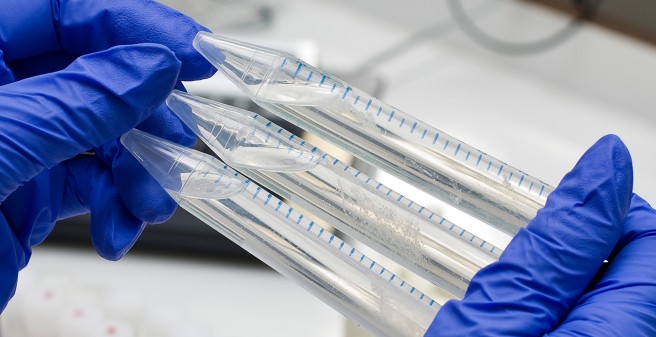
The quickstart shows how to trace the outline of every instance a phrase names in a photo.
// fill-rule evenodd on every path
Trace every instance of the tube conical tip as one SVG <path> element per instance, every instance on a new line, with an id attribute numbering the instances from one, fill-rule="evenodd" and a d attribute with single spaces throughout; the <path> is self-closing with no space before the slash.
<path id="1" fill-rule="evenodd" d="M 230 197 L 242 191 L 245 187 L 245 179 L 241 177 L 211 156 L 179 145 L 141 131 L 132 129 L 121 137 L 121 142 L 128 150 L 146 169 L 165 190 L 177 200 L 181 196 L 203 199 L 222 199 Z"/>

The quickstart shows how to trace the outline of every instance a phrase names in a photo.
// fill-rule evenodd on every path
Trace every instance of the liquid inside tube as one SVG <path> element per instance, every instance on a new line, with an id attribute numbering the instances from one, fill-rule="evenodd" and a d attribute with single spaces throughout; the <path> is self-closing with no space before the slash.
<path id="1" fill-rule="evenodd" d="M 122 137 L 123 144 L 170 194 L 183 207 L 215 229 L 240 245 L 257 257 L 351 319 L 374 335 L 381 336 L 422 336 L 432 320 L 440 305 L 380 265 L 312 221 L 277 199 L 257 185 L 226 166 L 220 167 L 217 161 L 210 156 L 177 145 L 139 131 L 133 130 Z M 216 177 L 217 183 L 228 186 L 229 192 L 219 192 L 214 196 L 208 194 L 209 188 L 200 192 L 194 186 L 208 183 L 207 176 Z"/>
<path id="2" fill-rule="evenodd" d="M 167 101 L 171 109 L 200 136 L 202 140 L 228 163 L 275 192 L 293 201 L 316 216 L 403 265 L 456 297 L 462 297 L 473 275 L 481 268 L 496 260 L 501 250 L 470 234 L 438 215 L 324 153 L 258 115 L 246 111 L 180 92 L 174 92 Z M 220 146 L 220 142 L 208 137 L 229 138 L 233 137 L 215 132 L 216 128 L 207 126 L 227 124 L 225 119 L 235 116 L 250 117 L 242 120 L 243 127 L 252 131 L 241 133 L 247 140 L 235 142 L 249 151 L 257 149 L 255 156 L 243 158 L 237 147 L 228 151 Z M 271 157 L 262 153 L 274 149 L 276 160 L 289 161 L 288 169 L 280 169 L 280 165 L 271 162 Z M 253 148 L 251 139 L 257 139 L 261 147 Z M 223 131 L 235 133 L 232 128 Z M 212 123 L 203 122 L 213 118 Z"/>

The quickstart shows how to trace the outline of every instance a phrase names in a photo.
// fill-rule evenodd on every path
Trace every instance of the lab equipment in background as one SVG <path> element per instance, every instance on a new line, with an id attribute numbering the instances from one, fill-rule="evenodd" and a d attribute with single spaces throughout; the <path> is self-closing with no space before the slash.
<path id="1" fill-rule="evenodd" d="M 263 189 L 210 156 L 166 141 L 133 129 L 121 138 L 126 147 L 180 205 L 281 273 L 298 283 L 311 293 L 376 335 L 385 336 L 421 336 L 432 320 L 440 305 L 317 224 L 292 209 Z"/>
<path id="2" fill-rule="evenodd" d="M 349 151 L 359 158 L 385 171 L 512 236 L 532 218 L 543 205 L 552 187 L 374 98 L 342 81 L 279 50 L 270 49 L 201 32 L 194 39 L 195 48 L 218 68 L 258 104 L 297 125 Z"/>
<path id="3" fill-rule="evenodd" d="M 473 235 L 436 213 L 416 202 L 410 197 L 402 195 L 323 152 L 317 148 L 257 114 L 174 90 L 167 100 L 167 105 L 226 163 L 284 198 L 293 202 L 313 215 L 413 271 L 442 289 L 459 298 L 463 297 L 471 279 L 477 271 L 496 260 L 501 253 L 500 249 Z"/>

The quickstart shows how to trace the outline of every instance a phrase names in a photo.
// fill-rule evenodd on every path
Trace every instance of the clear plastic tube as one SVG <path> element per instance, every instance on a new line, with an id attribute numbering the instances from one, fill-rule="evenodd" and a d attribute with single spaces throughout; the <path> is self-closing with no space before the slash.
<path id="1" fill-rule="evenodd" d="M 188 149 L 133 129 L 121 138 L 122 143 L 181 206 L 273 268 L 290 279 L 376 336 L 422 336 L 430 324 L 440 305 L 358 251 L 271 195 L 257 185 L 208 155 Z"/>
<path id="2" fill-rule="evenodd" d="M 374 166 L 387 172 L 512 236 L 530 221 L 544 204 L 547 195 L 552 191 L 552 187 L 428 125 L 397 109 L 378 100 L 321 70 L 307 64 L 287 53 L 221 37 L 201 31 L 194 40 L 194 47 L 258 104 L 297 125 L 341 147 Z"/>
<path id="3" fill-rule="evenodd" d="M 174 90 L 167 100 L 168 106 L 225 162 L 274 192 L 302 207 L 310 213 L 411 270 L 446 291 L 460 298 L 464 295 L 471 279 L 478 270 L 496 260 L 502 250 L 473 235 L 407 197 L 400 195 L 382 184 L 321 151 L 271 122 L 254 113 Z"/>

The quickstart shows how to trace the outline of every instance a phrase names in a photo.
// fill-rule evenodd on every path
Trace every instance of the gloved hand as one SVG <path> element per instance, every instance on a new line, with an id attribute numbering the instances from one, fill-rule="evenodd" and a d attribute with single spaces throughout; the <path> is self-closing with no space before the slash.
<path id="1" fill-rule="evenodd" d="M 546 205 L 529 225 L 518 233 L 497 262 L 481 270 L 474 278 L 463 300 L 449 302 L 440 310 L 425 336 L 449 336 L 656 336 L 656 269 L 653 265 L 656 259 L 656 211 L 646 202 L 632 192 L 632 166 L 630 156 L 623 143 L 615 136 L 606 136 L 591 147 L 548 199 Z"/>
<path id="2" fill-rule="evenodd" d="M 133 244 L 146 223 L 162 222 L 174 212 L 175 203 L 119 143 L 117 137 L 134 127 L 185 145 L 191 145 L 196 138 L 162 103 L 174 87 L 181 88 L 180 80 L 193 80 L 210 77 L 214 70 L 193 48 L 191 43 L 196 33 L 205 29 L 189 18 L 169 8 L 149 0 L 5 0 L 0 3 L 0 310 L 14 292 L 18 272 L 29 260 L 32 246 L 42 241 L 50 232 L 56 220 L 91 211 L 92 242 L 101 256 L 113 260 L 119 259 Z M 96 155 L 78 155 L 90 150 Z"/>

